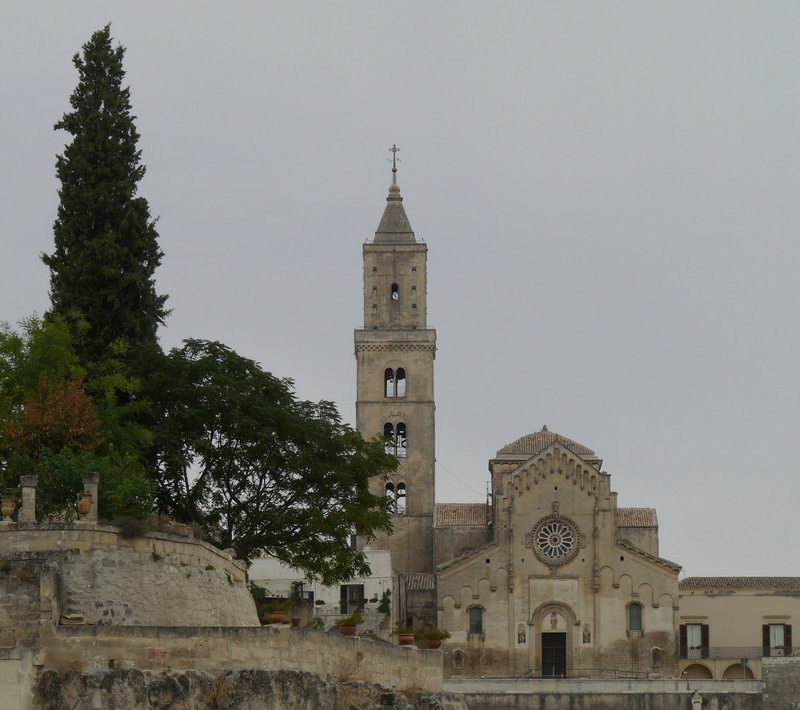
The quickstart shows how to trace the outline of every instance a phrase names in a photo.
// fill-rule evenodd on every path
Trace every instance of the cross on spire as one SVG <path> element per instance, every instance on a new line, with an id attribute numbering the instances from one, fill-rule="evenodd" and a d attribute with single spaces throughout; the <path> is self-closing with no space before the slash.
<path id="1" fill-rule="evenodd" d="M 396 165 L 396 154 L 401 150 L 395 145 L 397 144 L 393 144 L 393 146 L 388 151 L 393 153 L 392 163 L 393 165 L 392 170 L 393 174 L 397 172 Z"/>

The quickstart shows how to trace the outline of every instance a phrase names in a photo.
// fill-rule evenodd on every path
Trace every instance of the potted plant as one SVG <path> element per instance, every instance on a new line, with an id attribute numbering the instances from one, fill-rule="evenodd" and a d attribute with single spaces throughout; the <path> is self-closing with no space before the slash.
<path id="1" fill-rule="evenodd" d="M 294 605 L 294 602 L 290 600 L 274 600 L 267 603 L 264 608 L 267 613 L 267 617 L 270 624 L 281 624 L 286 622 L 287 614 L 288 610 Z"/>
<path id="2" fill-rule="evenodd" d="M 335 623 L 339 628 L 342 635 L 349 636 L 353 636 L 358 625 L 364 622 L 364 617 L 358 612 L 355 613 L 345 618 L 339 619 Z"/>
<path id="3" fill-rule="evenodd" d="M 450 634 L 448 631 L 435 628 L 424 632 L 423 637 L 427 643 L 427 648 L 432 649 L 437 649 L 441 647 L 443 640 L 450 638 Z"/>
<path id="4" fill-rule="evenodd" d="M 402 646 L 411 645 L 414 643 L 415 637 L 415 633 L 413 627 L 403 626 L 398 621 L 391 633 L 398 636 L 398 644 Z"/>

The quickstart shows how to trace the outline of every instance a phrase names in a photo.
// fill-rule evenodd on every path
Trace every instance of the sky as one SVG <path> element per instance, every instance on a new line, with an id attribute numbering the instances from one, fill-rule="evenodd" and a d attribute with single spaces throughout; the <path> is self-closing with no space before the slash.
<path id="1" fill-rule="evenodd" d="M 49 276 L 39 254 L 52 251 L 52 226 L 58 202 L 54 163 L 68 136 L 53 130 L 78 79 L 71 58 L 96 30 L 110 22 L 113 39 L 126 47 L 125 64 L 146 175 L 139 187 L 157 221 L 164 258 L 155 278 L 172 311 L 159 337 L 167 349 L 190 337 L 221 341 L 275 374 L 293 379 L 300 398 L 334 400 L 346 421 L 354 421 L 355 375 L 353 329 L 363 324 L 361 244 L 375 234 L 391 179 L 388 147 L 399 146 L 398 180 L 411 226 L 428 245 L 428 324 L 437 329 L 436 386 L 437 501 L 485 501 L 489 459 L 502 447 L 544 425 L 593 449 L 603 458 L 620 506 L 657 508 L 662 556 L 682 564 L 686 575 L 800 575 L 795 533 L 800 489 L 792 458 L 800 424 L 798 284 L 800 217 L 800 42 L 800 3 L 786 2 L 440 2 L 97 2 L 5 2 L 0 34 L 0 160 L 3 167 L 0 194 L 0 319 L 12 323 L 48 307 Z"/>

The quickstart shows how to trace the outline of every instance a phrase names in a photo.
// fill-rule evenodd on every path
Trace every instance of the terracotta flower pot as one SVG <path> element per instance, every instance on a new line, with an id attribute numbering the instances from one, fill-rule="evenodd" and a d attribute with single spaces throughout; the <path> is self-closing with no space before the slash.
<path id="1" fill-rule="evenodd" d="M 268 620 L 270 624 L 282 624 L 286 622 L 287 615 L 285 611 L 273 611 L 268 613 Z"/>
<path id="2" fill-rule="evenodd" d="M 340 624 L 339 627 L 341 634 L 347 636 L 354 636 L 356 629 L 356 625 L 350 624 Z"/>
<path id="3" fill-rule="evenodd" d="M 398 635 L 398 643 L 402 646 L 406 646 L 413 645 L 414 641 L 414 637 L 413 633 L 404 634 L 403 632 Z"/>
<path id="4" fill-rule="evenodd" d="M 291 623 L 291 627 L 294 628 L 298 628 L 300 627 L 301 617 L 293 617 L 290 619 Z"/>
<path id="5" fill-rule="evenodd" d="M 428 638 L 427 641 L 427 649 L 439 649 L 442 645 L 442 639 L 436 638 Z"/>

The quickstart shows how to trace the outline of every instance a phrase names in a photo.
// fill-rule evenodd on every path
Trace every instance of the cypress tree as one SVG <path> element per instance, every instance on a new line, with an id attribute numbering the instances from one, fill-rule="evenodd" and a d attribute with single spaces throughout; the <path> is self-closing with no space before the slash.
<path id="1" fill-rule="evenodd" d="M 81 360 L 90 370 L 109 357 L 109 346 L 121 340 L 130 345 L 157 344 L 156 331 L 165 318 L 165 295 L 157 295 L 153 275 L 163 255 L 158 245 L 158 235 L 145 198 L 137 195 L 137 187 L 145 172 L 131 108 L 129 87 L 122 87 L 125 74 L 123 67 L 124 46 L 112 47 L 109 25 L 94 33 L 73 60 L 80 79 L 70 98 L 71 108 L 53 128 L 66 130 L 73 137 L 56 163 L 60 201 L 54 227 L 55 251 L 41 257 L 50 270 L 51 313 L 73 318 L 78 315 L 87 323 L 77 342 Z"/>

